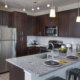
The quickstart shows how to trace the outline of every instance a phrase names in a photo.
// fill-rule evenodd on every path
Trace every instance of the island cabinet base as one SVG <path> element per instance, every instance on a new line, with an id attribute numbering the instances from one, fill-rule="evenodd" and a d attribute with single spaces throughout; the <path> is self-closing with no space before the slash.
<path id="1" fill-rule="evenodd" d="M 9 63 L 8 62 L 9 68 L 9 74 L 10 72 L 9 77 L 10 77 L 9 80 L 25 80 L 24 77 L 24 71 L 18 67 L 13 65 Z"/>

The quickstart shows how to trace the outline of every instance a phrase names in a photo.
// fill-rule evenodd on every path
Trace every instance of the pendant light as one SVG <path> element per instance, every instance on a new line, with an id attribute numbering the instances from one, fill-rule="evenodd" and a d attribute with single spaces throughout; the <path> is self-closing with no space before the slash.
<path id="1" fill-rule="evenodd" d="M 80 22 L 80 17 L 79 12 L 80 14 L 79 9 L 79 0 L 78 1 L 78 16 L 76 18 L 76 22 Z"/>
<path id="2" fill-rule="evenodd" d="M 50 6 L 50 4 L 47 4 L 48 9 Z"/>
<path id="3" fill-rule="evenodd" d="M 56 14 L 55 7 L 53 7 L 53 0 L 52 1 L 52 8 L 51 6 L 49 17 L 53 17 L 52 18 L 56 17 Z"/>
<path id="4" fill-rule="evenodd" d="M 5 1 L 5 6 L 3 7 L 8 8 L 8 6 L 6 0 Z"/>
<path id="5" fill-rule="evenodd" d="M 23 12 L 27 11 L 25 10 L 27 9 L 23 8 Z"/>
<path id="6" fill-rule="evenodd" d="M 40 7 L 37 7 L 37 10 L 40 10 Z"/>

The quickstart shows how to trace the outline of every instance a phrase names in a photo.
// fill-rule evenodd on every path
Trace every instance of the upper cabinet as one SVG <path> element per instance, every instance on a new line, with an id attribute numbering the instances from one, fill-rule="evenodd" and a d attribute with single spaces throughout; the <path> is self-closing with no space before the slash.
<path id="1" fill-rule="evenodd" d="M 80 21 L 79 23 L 77 22 L 76 21 L 77 13 L 77 9 L 73 10 L 71 10 L 70 13 L 70 18 L 68 19 L 70 19 L 69 23 L 70 31 L 70 36 L 73 37 L 80 37 Z"/>
<path id="2" fill-rule="evenodd" d="M 0 11 L 0 24 L 1 26 L 3 21 L 2 20 L 2 11 Z"/>
<path id="3" fill-rule="evenodd" d="M 80 23 L 77 23 L 76 21 L 77 13 L 77 9 L 73 9 L 75 10 L 71 10 L 60 12 L 58 14 L 58 22 L 59 32 L 59 36 L 62 37 L 80 37 L 80 30 L 79 32 L 80 28 Z"/>
<path id="4" fill-rule="evenodd" d="M 7 25 L 7 26 L 12 28 L 16 27 L 17 29 L 17 35 L 21 35 L 26 36 L 30 35 L 41 36 L 45 36 L 45 27 L 48 26 L 58 26 L 58 35 L 61 37 L 80 37 L 80 30 L 79 32 L 80 28 L 80 23 L 77 23 L 76 21 L 77 13 L 77 9 L 72 9 L 74 10 L 69 10 L 56 13 L 56 17 L 54 18 L 49 17 L 49 14 L 38 16 L 30 16 L 24 13 L 18 12 L 14 11 L 16 12 L 9 12 L 0 10 L 0 25 Z"/>
<path id="5" fill-rule="evenodd" d="M 8 27 L 11 28 L 14 26 L 12 24 L 13 20 L 12 22 L 13 16 L 13 12 L 8 12 Z"/>
<path id="6" fill-rule="evenodd" d="M 65 12 L 59 12 L 58 15 L 58 22 L 59 32 L 59 36 L 62 37 L 69 37 L 70 35 L 69 36 L 70 32 L 70 29 L 69 24 L 70 18 L 69 20 L 70 16 L 68 11 L 63 11 Z"/>
<path id="7" fill-rule="evenodd" d="M 53 18 L 51 18 L 50 19 L 49 14 L 45 14 L 47 15 L 42 15 L 37 17 L 37 28 L 38 26 L 37 30 L 38 28 L 37 32 L 38 30 L 38 35 L 41 36 L 45 36 L 45 35 L 44 32 L 45 34 L 44 30 L 45 32 L 45 27 L 48 26 L 58 26 L 58 15 L 57 13 L 57 17 Z"/>
<path id="8" fill-rule="evenodd" d="M 25 28 L 24 29 L 25 36 L 26 35 L 36 35 L 36 17 L 27 15 L 26 19 L 27 19 Z"/>
<path id="9" fill-rule="evenodd" d="M 9 12 L 5 11 L 0 10 L 0 25 L 8 25 L 8 13 Z"/>
<path id="10" fill-rule="evenodd" d="M 11 23 L 12 27 L 16 27 L 17 29 L 17 35 L 21 35 L 19 36 L 24 35 L 24 28 L 28 25 L 26 24 L 27 20 L 26 16 L 28 16 L 24 13 L 18 12 L 14 12 L 10 15 L 12 15 L 12 23 L 11 21 L 12 25 Z"/>

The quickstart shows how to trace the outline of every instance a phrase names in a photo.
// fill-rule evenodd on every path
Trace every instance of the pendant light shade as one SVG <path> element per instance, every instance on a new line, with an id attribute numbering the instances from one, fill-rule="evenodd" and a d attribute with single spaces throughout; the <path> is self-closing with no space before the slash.
<path id="1" fill-rule="evenodd" d="M 80 22 L 80 18 L 79 9 L 79 0 L 78 1 L 78 14 L 76 18 L 76 22 Z"/>
<path id="2" fill-rule="evenodd" d="M 52 1 L 52 8 L 51 6 L 49 17 L 53 17 L 52 18 L 56 17 L 56 12 L 54 7 L 53 6 L 53 0 Z"/>
<path id="3" fill-rule="evenodd" d="M 50 11 L 50 17 L 56 17 L 56 13 L 55 8 L 51 8 Z"/>
<path id="4" fill-rule="evenodd" d="M 6 3 L 4 7 L 7 8 L 8 8 L 8 5 Z"/>
<path id="5" fill-rule="evenodd" d="M 77 16 L 76 21 L 76 22 L 80 22 L 80 16 Z"/>
<path id="6" fill-rule="evenodd" d="M 7 1 L 5 0 L 5 4 L 4 7 L 7 8 L 8 8 Z"/>

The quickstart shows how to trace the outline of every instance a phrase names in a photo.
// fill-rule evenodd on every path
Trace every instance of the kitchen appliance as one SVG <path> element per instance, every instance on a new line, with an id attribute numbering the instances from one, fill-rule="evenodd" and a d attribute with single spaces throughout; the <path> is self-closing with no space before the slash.
<path id="1" fill-rule="evenodd" d="M 58 36 L 58 27 L 56 26 L 46 26 L 45 29 L 44 33 L 45 31 L 45 36 Z"/>
<path id="2" fill-rule="evenodd" d="M 54 40 L 50 40 L 48 43 L 48 49 L 53 50 L 51 49 L 56 50 L 60 50 L 58 49 L 62 47 L 60 46 L 64 43 L 62 41 Z"/>
<path id="3" fill-rule="evenodd" d="M 16 28 L 9 28 L 6 26 L 0 26 L 0 73 L 2 73 L 8 71 L 8 69 L 6 59 L 9 58 L 15 57 L 16 55 L 15 46 L 16 48 Z"/>

